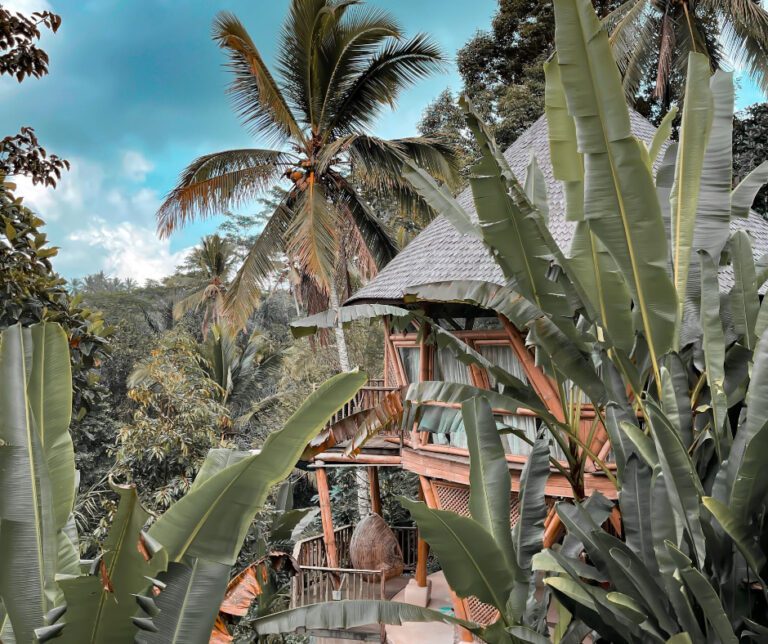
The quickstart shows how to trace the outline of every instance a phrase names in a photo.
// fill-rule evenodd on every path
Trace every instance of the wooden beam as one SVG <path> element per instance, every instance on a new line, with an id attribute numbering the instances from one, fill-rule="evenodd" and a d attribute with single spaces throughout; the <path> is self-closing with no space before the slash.
<path id="1" fill-rule="evenodd" d="M 328 564 L 330 568 L 339 568 L 338 555 L 333 525 L 329 487 L 326 470 L 323 468 L 316 469 L 316 475 L 323 535 L 325 545 Z"/>
<path id="2" fill-rule="evenodd" d="M 378 472 L 378 468 L 374 467 L 368 467 L 368 475 L 370 491 L 371 507 L 371 511 L 376 514 L 382 517 L 382 507 L 380 490 Z"/>

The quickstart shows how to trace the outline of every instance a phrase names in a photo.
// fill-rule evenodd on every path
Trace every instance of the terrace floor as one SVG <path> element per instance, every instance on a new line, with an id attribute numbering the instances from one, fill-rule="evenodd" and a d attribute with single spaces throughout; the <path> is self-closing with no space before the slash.
<path id="1" fill-rule="evenodd" d="M 455 639 L 454 628 L 448 624 L 440 623 L 416 623 L 412 622 L 399 626 L 386 626 L 387 644 L 451 644 Z M 438 572 L 428 576 L 432 583 L 431 600 L 428 608 L 453 615 L 453 608 L 449 587 L 442 572 Z M 348 639 L 311 637 L 312 644 L 349 644 L 351 639 L 361 639 L 365 638 L 378 639 L 379 630 L 378 626 L 350 629 Z M 404 585 L 409 579 L 402 577 L 387 583 L 387 597 L 394 601 L 404 601 Z M 390 589 L 394 590 L 399 586 L 397 594 L 390 595 Z"/>
<path id="2" fill-rule="evenodd" d="M 454 627 L 444 623 L 416 623 L 412 622 L 399 626 L 386 626 L 387 640 L 388 644 L 449 644 L 454 642 Z M 442 571 L 428 576 L 432 583 L 431 598 L 428 608 L 448 614 L 453 616 L 453 607 L 450 590 Z M 404 590 L 392 597 L 392 601 L 403 601 Z"/>

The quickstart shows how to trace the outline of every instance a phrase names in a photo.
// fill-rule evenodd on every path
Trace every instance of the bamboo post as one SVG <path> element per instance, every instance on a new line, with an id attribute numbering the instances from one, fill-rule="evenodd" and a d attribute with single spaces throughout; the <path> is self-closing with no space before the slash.
<path id="1" fill-rule="evenodd" d="M 322 526 L 328 564 L 332 568 L 338 568 L 338 556 L 332 517 L 330 495 L 327 474 L 325 468 L 321 467 L 316 470 L 316 477 L 317 483 Z"/>
<path id="2" fill-rule="evenodd" d="M 429 547 L 426 541 L 422 539 L 420 530 L 419 529 L 417 541 L 417 558 L 415 574 L 415 578 L 418 586 L 422 588 L 427 587 L 427 566 L 429 551 Z M 419 498 L 425 501 L 425 494 L 424 487 L 425 481 L 424 477 L 421 477 L 421 484 L 419 487 Z"/>
<path id="3" fill-rule="evenodd" d="M 374 467 L 369 467 L 368 469 L 370 490 L 371 506 L 371 511 L 376 514 L 382 517 L 382 506 L 378 472 L 378 468 Z"/>

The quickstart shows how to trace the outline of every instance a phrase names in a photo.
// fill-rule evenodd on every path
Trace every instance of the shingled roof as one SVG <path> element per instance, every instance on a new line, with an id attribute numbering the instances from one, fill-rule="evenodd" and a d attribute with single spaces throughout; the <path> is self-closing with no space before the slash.
<path id="1" fill-rule="evenodd" d="M 439 216 L 428 226 L 372 280 L 353 295 L 345 304 L 358 304 L 368 302 L 401 302 L 407 289 L 419 285 L 443 281 L 480 280 L 503 285 L 506 280 L 481 240 L 461 234 L 444 217 Z M 568 252 L 575 224 L 565 220 L 565 205 L 562 184 L 553 177 L 546 119 L 542 116 L 508 148 L 504 155 L 519 181 L 524 181 L 531 152 L 535 155 L 545 177 L 549 203 L 549 227 L 554 238 L 562 250 Z M 768 222 L 753 211 L 748 218 L 732 220 L 731 230 L 747 229 L 752 236 L 754 253 L 757 258 L 768 252 Z M 633 134 L 650 144 L 655 132 L 655 127 L 635 111 L 630 111 Z M 477 217 L 471 191 L 468 187 L 458 196 L 458 201 L 473 218 Z M 721 277 L 721 285 L 727 287 L 733 282 L 729 269 Z"/>

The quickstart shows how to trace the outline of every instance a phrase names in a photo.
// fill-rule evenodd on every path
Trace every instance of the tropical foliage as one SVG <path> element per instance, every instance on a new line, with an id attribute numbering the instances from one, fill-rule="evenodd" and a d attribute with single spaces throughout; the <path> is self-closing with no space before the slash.
<path id="1" fill-rule="evenodd" d="M 274 149 L 244 149 L 208 154 L 196 160 L 186 170 L 158 213 L 158 230 L 165 236 L 194 217 L 214 215 L 252 200 L 284 178 L 291 186 L 276 208 L 238 272 L 227 296 L 227 310 L 239 326 L 243 325 L 257 300 L 259 283 L 273 273 L 275 256 L 287 255 L 291 264 L 305 279 L 307 306 L 315 311 L 338 302 L 337 284 L 348 287 L 347 271 L 351 265 L 364 275 L 371 275 L 397 252 L 391 237 L 359 191 L 358 186 L 393 200 L 408 212 L 427 207 L 398 172 L 404 158 L 412 158 L 438 178 L 451 181 L 455 172 L 448 147 L 436 139 L 420 137 L 387 141 L 366 132 L 385 107 L 392 105 L 402 90 L 437 69 L 444 60 L 437 46 L 423 33 L 407 39 L 398 23 L 389 14 L 354 3 L 328 0 L 292 1 L 281 35 L 276 74 L 271 73 L 244 26 L 233 14 L 221 13 L 214 23 L 214 39 L 227 53 L 233 78 L 230 89 L 238 112 L 253 134 L 263 136 L 275 144 Z"/>
<path id="2" fill-rule="evenodd" d="M 633 136 L 619 72 L 611 58 L 608 37 L 587 0 L 555 0 L 557 56 L 547 66 L 547 114 L 555 176 L 564 183 L 568 217 L 575 225 L 574 241 L 567 255 L 558 248 L 547 229 L 544 195 L 519 183 L 467 99 L 462 103 L 481 155 L 469 178 L 480 222 L 475 223 L 450 195 L 421 172 L 405 169 L 414 186 L 463 232 L 477 236 L 489 247 L 509 282 L 505 287 L 481 283 L 435 284 L 414 288 L 413 299 L 470 303 L 501 313 L 526 332 L 540 364 L 558 384 L 564 413 L 553 412 L 535 392 L 473 352 L 446 331 L 435 329 L 434 341 L 453 348 L 465 361 L 486 367 L 506 385 L 500 394 L 487 394 L 495 408 L 500 395 L 536 412 L 555 439 L 585 450 L 592 444 L 567 431 L 568 410 L 589 403 L 610 437 L 622 517 L 623 541 L 600 528 L 612 507 L 598 495 L 556 508 L 569 533 L 562 545 L 535 556 L 534 569 L 552 573 L 545 581 L 561 606 L 559 635 L 577 642 L 592 630 L 611 642 L 736 641 L 743 637 L 765 638 L 768 613 L 765 591 L 765 508 L 768 479 L 761 464 L 765 423 L 766 310 L 757 295 L 768 275 L 754 258 L 748 233 L 730 230 L 731 221 L 746 217 L 762 181 L 763 165 L 732 189 L 733 82 L 730 74 L 719 71 L 710 77 L 709 60 L 699 53 L 690 56 L 679 144 L 667 145 L 669 117 L 650 147 Z M 408 398 L 455 402 L 468 394 L 447 383 L 412 385 Z M 449 576 L 449 561 L 469 559 L 479 539 L 462 535 L 440 554 Z M 467 574 L 451 582 L 455 590 L 493 603 L 493 598 L 472 582 L 489 577 Z M 388 314 L 407 320 L 420 314 L 404 310 L 375 311 L 362 308 L 349 316 Z M 507 629 L 501 641 L 533 641 Z M 397 620 L 390 611 L 377 614 L 380 621 Z M 440 550 L 440 534 L 427 537 Z M 719 283 L 729 285 L 721 302 Z M 585 493 L 576 480 L 575 499 Z M 430 526 L 415 512 L 423 531 Z M 319 316 L 303 326 L 323 324 Z M 528 176 L 538 172 L 533 161 Z"/>
<path id="3" fill-rule="evenodd" d="M 59 322 L 67 334 L 71 349 L 75 413 L 80 417 L 99 402 L 100 391 L 96 384 L 98 380 L 97 369 L 107 355 L 107 339 L 112 332 L 99 313 L 82 305 L 81 298 L 71 296 L 66 289 L 66 282 L 54 272 L 51 262 L 59 250 L 48 245 L 47 235 L 43 231 L 44 221 L 23 204 L 23 199 L 14 195 L 15 185 L 4 180 L 0 184 L 0 330 L 21 322 L 24 326 L 43 321 Z"/>
<path id="4" fill-rule="evenodd" d="M 74 453 L 69 432 L 72 393 L 69 354 L 65 333 L 58 324 L 44 323 L 27 328 L 15 324 L 0 335 L 0 369 L 5 385 L 0 393 L 0 474 L 6 495 L 0 509 L 0 540 L 3 560 L 0 593 L 4 610 L 1 630 L 4 641 L 46 641 L 53 637 L 78 643 L 124 641 L 136 635 L 139 641 L 207 642 L 233 565 L 256 512 L 262 507 L 272 486 L 290 473 L 309 440 L 323 427 L 332 414 L 364 384 L 366 375 L 356 372 L 342 374 L 322 385 L 279 430 L 271 435 L 259 452 L 212 449 L 187 495 L 173 505 L 144 532 L 149 514 L 141 507 L 135 488 L 112 486 L 121 501 L 102 554 L 93 562 L 79 562 L 72 516 L 76 487 Z M 136 606 L 131 595 L 136 595 L 145 617 L 134 617 Z M 149 577 L 155 592 L 144 595 Z"/>
<path id="5" fill-rule="evenodd" d="M 671 78 L 685 74 L 689 53 L 698 53 L 707 55 L 712 71 L 722 68 L 727 59 L 741 66 L 761 85 L 764 92 L 768 90 L 768 13 L 759 2 L 748 0 L 631 0 L 622 3 L 606 18 L 611 34 L 611 41 L 617 60 L 624 75 L 624 83 L 630 97 L 635 93 L 649 66 L 655 67 L 656 76 L 655 95 L 660 98 L 667 96 Z M 717 25 L 720 35 L 713 34 L 712 25 Z"/>

